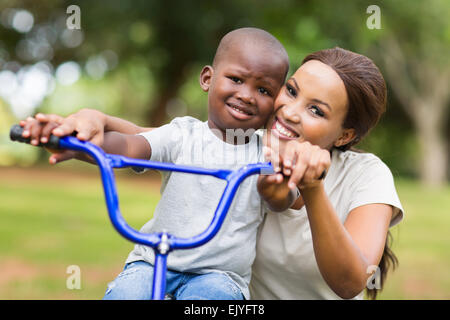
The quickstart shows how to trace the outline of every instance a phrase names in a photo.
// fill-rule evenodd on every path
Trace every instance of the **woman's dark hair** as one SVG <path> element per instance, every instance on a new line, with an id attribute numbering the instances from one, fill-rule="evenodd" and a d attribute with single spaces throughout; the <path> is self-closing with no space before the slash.
<path id="1" fill-rule="evenodd" d="M 387 95 L 386 83 L 381 73 L 373 61 L 362 55 L 337 47 L 331 49 L 327 49 L 312 53 L 305 57 L 302 64 L 312 60 L 317 60 L 331 67 L 339 76 L 342 80 L 346 89 L 348 100 L 348 109 L 347 114 L 343 123 L 343 128 L 354 128 L 357 137 L 348 144 L 336 148 L 342 151 L 349 150 L 361 140 L 378 122 L 381 116 L 385 111 L 386 107 Z M 398 264 L 398 260 L 393 252 L 390 248 L 392 240 L 392 235 L 388 230 L 384 251 L 381 260 L 379 264 L 381 281 L 381 287 L 383 287 L 389 268 L 393 266 L 394 270 Z M 371 290 L 367 289 L 367 296 L 372 299 L 375 299 L 377 295 L 377 290 Z"/>
<path id="2" fill-rule="evenodd" d="M 343 124 L 343 128 L 355 128 L 356 138 L 347 144 L 337 148 L 343 151 L 347 150 L 358 143 L 378 122 L 381 116 L 385 112 L 386 106 L 386 98 L 387 94 L 386 85 L 383 77 L 376 65 L 367 57 L 338 47 L 315 52 L 305 57 L 302 63 L 312 60 L 317 60 L 331 67 L 339 76 L 342 80 L 346 89 L 348 100 L 348 109 L 346 117 Z"/>

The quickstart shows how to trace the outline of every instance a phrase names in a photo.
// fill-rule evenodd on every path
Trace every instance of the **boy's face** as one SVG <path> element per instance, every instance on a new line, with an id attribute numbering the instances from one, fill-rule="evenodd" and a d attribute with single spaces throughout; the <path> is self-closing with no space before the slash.
<path id="1" fill-rule="evenodd" d="M 204 91 L 208 91 L 208 123 L 211 129 L 219 129 L 225 134 L 227 129 L 258 129 L 264 126 L 273 110 L 274 100 L 284 81 L 287 67 L 286 62 L 271 52 L 265 52 L 251 44 L 244 44 L 240 46 L 236 46 L 228 50 L 214 68 L 208 66 L 203 68 L 200 79 L 201 86 Z"/>

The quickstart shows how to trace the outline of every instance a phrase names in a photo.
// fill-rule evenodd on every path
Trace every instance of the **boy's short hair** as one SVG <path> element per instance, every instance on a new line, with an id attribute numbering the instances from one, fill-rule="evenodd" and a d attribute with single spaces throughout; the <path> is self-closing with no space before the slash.
<path id="1" fill-rule="evenodd" d="M 230 49 L 233 46 L 237 46 L 250 43 L 256 45 L 265 51 L 272 51 L 285 61 L 286 65 L 286 75 L 289 68 L 289 60 L 288 55 L 284 47 L 277 38 L 268 32 L 258 28 L 246 27 L 244 28 L 239 28 L 227 33 L 221 40 L 216 51 L 213 61 L 213 68 L 215 68 Z"/>

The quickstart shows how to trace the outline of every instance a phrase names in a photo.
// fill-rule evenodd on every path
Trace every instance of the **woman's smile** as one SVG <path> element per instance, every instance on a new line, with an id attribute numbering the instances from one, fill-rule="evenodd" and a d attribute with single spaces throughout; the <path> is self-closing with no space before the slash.
<path id="1" fill-rule="evenodd" d="M 298 138 L 299 138 L 299 134 L 295 131 L 288 125 L 282 120 L 279 117 L 275 116 L 274 119 L 271 129 L 272 133 L 279 138 L 285 140 L 294 140 Z"/>

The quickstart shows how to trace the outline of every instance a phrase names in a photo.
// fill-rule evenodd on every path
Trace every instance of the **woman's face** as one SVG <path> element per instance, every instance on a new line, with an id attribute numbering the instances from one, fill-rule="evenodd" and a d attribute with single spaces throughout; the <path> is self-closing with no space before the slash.
<path id="1" fill-rule="evenodd" d="M 344 145 L 352 140 L 354 133 L 354 129 L 344 129 L 342 125 L 346 117 L 348 101 L 345 87 L 343 81 L 332 68 L 317 60 L 312 60 L 303 64 L 281 89 L 275 101 L 275 113 L 268 122 L 265 143 L 273 149 L 282 152 L 283 145 L 290 140 L 307 141 L 324 149 L 330 150 L 334 146 Z"/>

